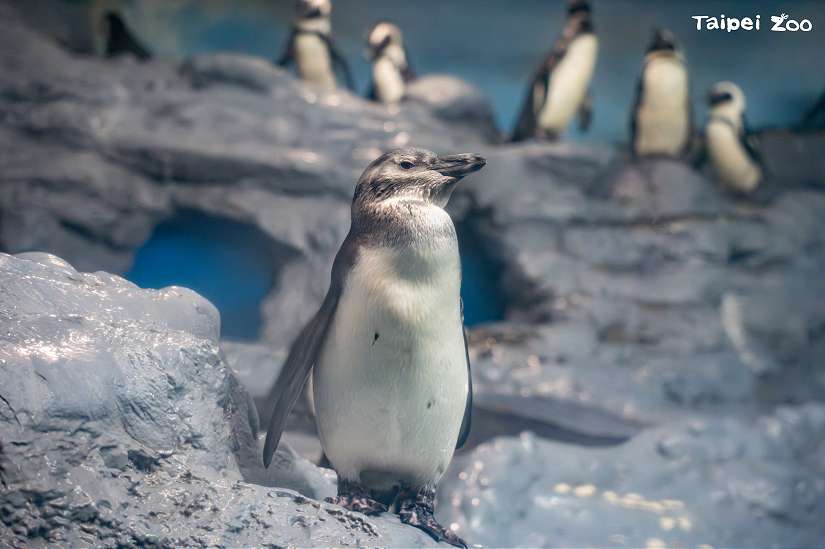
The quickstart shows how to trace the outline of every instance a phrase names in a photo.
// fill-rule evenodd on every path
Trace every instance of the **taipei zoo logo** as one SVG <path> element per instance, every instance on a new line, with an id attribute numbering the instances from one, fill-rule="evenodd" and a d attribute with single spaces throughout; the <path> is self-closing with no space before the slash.
<path id="1" fill-rule="evenodd" d="M 699 15 L 691 16 L 696 24 L 696 31 L 722 31 L 726 32 L 749 31 L 762 31 L 761 15 L 739 18 L 729 17 L 722 14 L 718 16 Z M 809 32 L 813 30 L 813 24 L 810 19 L 797 20 L 792 18 L 785 12 L 778 15 L 770 16 L 770 24 L 765 27 L 773 32 Z"/>

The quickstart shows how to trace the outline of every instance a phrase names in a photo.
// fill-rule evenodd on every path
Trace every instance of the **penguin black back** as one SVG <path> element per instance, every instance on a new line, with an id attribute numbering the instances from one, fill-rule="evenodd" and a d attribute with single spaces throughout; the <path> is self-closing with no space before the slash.
<path id="1" fill-rule="evenodd" d="M 107 12 L 104 16 L 104 22 L 106 30 L 106 41 L 104 54 L 108 57 L 115 57 L 124 54 L 131 54 L 143 61 L 150 59 L 152 55 L 134 35 L 130 30 L 121 16 L 114 12 Z"/>

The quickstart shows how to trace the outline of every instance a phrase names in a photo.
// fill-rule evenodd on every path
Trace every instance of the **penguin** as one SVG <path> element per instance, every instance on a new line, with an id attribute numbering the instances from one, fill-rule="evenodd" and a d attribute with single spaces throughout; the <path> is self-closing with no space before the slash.
<path id="1" fill-rule="evenodd" d="M 372 64 L 372 83 L 366 98 L 389 105 L 397 103 L 403 99 L 407 84 L 415 80 L 415 73 L 410 65 L 404 45 L 404 39 L 398 26 L 388 21 L 380 21 L 371 27 L 367 37 L 367 56 Z"/>
<path id="2" fill-rule="evenodd" d="M 336 88 L 336 70 L 342 72 L 347 88 L 354 90 L 354 83 L 349 66 L 330 38 L 331 26 L 330 18 L 332 9 L 331 0 L 297 0 L 297 17 L 288 40 L 286 49 L 276 63 L 278 66 L 285 67 L 294 63 L 301 79 L 323 90 L 332 90 Z"/>
<path id="3" fill-rule="evenodd" d="M 705 140 L 707 152 L 714 171 L 719 181 L 731 189 L 741 193 L 749 193 L 755 190 L 762 179 L 762 173 L 759 156 L 748 135 L 744 117 L 746 106 L 746 100 L 743 92 L 735 83 L 725 81 L 715 84 L 709 92 L 708 100 L 710 112 L 705 127 Z"/>
<path id="4" fill-rule="evenodd" d="M 324 453 L 338 474 L 338 496 L 328 501 L 365 514 L 378 514 L 394 506 L 402 522 L 418 527 L 435 539 L 466 548 L 464 542 L 434 519 L 435 488 L 455 453 L 469 437 L 472 402 L 472 385 L 460 294 L 461 276 L 456 230 L 444 208 L 458 180 L 484 167 L 487 161 L 475 154 L 440 156 L 424 149 L 406 148 L 385 153 L 369 164 L 357 182 L 351 209 L 351 227 L 333 262 L 330 287 L 317 313 L 300 332 L 275 383 L 277 396 L 262 456 L 267 467 L 283 433 L 285 422 L 307 379 L 312 376 L 316 423 Z"/>
<path id="5" fill-rule="evenodd" d="M 149 60 L 152 56 L 146 47 L 142 44 L 128 27 L 121 15 L 113 11 L 109 11 L 104 14 L 101 23 L 105 42 L 103 52 L 106 57 L 114 57 L 126 54 L 134 55 L 138 59 L 142 61 Z"/>
<path id="6" fill-rule="evenodd" d="M 589 90 L 597 59 L 598 43 L 591 17 L 591 6 L 587 0 L 569 0 L 567 22 L 563 32 L 546 58 L 536 71 L 528 87 L 525 99 L 512 136 L 512 141 L 520 141 L 533 138 L 555 139 L 564 132 L 574 116 L 578 115 L 580 128 L 587 131 L 592 121 L 592 98 Z"/>
<path id="7" fill-rule="evenodd" d="M 688 74 L 684 57 L 673 34 L 664 28 L 656 31 L 646 53 L 643 69 L 638 80 L 634 107 L 631 114 L 631 148 L 634 156 L 660 156 L 683 157 L 690 152 L 693 139 L 693 119 Z"/>
<path id="8" fill-rule="evenodd" d="M 403 43 L 403 38 L 400 28 L 394 24 L 386 21 L 382 21 L 375 24 L 370 30 L 367 37 L 368 47 L 368 56 L 372 64 L 372 82 L 367 98 L 386 104 L 394 104 L 399 102 L 405 94 L 406 85 L 415 78 L 415 72 L 411 69 Z"/>

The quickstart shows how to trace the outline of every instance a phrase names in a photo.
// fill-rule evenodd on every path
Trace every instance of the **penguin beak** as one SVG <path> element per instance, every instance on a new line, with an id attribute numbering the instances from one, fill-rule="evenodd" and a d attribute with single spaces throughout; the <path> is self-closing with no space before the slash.
<path id="1" fill-rule="evenodd" d="M 431 169 L 438 172 L 443 175 L 459 179 L 469 174 L 477 171 L 483 168 L 486 164 L 486 160 L 482 157 L 478 155 L 470 153 L 444 156 L 439 157 Z"/>

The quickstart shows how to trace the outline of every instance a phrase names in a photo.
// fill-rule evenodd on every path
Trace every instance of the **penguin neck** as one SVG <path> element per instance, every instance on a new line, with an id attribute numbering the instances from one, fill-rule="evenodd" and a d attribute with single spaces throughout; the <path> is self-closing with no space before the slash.
<path id="1" fill-rule="evenodd" d="M 379 55 L 375 58 L 375 62 L 382 60 L 387 60 L 400 70 L 406 69 L 407 63 L 405 53 L 403 47 L 397 44 L 390 44 L 381 51 Z"/>
<path id="2" fill-rule="evenodd" d="M 321 33 L 328 36 L 331 32 L 331 20 L 327 17 L 318 17 L 316 18 L 296 20 L 295 27 L 298 31 L 303 32 Z"/>
<path id="3" fill-rule="evenodd" d="M 579 36 L 586 34 L 595 34 L 592 22 L 589 15 L 583 14 L 575 14 L 568 17 L 566 24 L 562 33 L 561 40 L 569 43 Z"/>
<path id="4" fill-rule="evenodd" d="M 671 50 L 655 50 L 647 53 L 645 57 L 645 65 L 656 60 L 670 60 L 676 63 L 684 64 L 684 56 L 680 52 Z"/>
<path id="5" fill-rule="evenodd" d="M 455 228 L 449 215 L 444 209 L 433 203 L 419 198 L 397 197 L 353 208 L 352 215 L 352 230 L 362 236 L 367 244 L 408 250 L 418 256 L 431 257 L 435 251 L 454 244 L 456 240 Z"/>
<path id="6" fill-rule="evenodd" d="M 710 113 L 710 119 L 717 119 L 731 125 L 738 130 L 742 128 L 742 111 L 737 105 L 732 104 L 728 105 L 719 105 L 713 108 Z"/>

